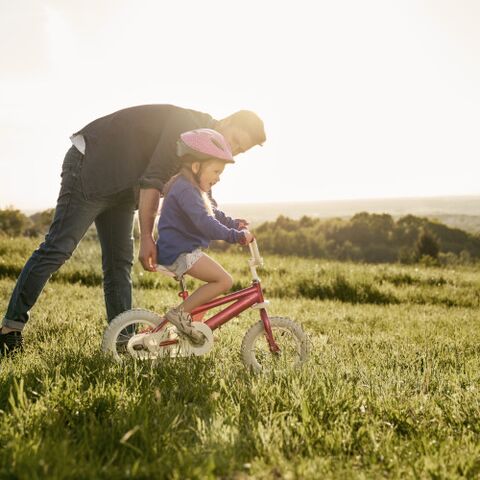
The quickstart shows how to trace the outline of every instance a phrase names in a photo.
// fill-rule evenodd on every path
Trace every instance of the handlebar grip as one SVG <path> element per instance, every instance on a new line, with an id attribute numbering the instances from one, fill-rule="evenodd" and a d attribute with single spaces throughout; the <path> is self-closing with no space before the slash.
<path id="1" fill-rule="evenodd" d="M 258 249 L 258 245 L 256 239 L 254 238 L 255 239 L 251 242 L 250 242 L 249 246 L 252 257 L 254 259 L 255 263 L 260 264 L 262 263 L 262 259 L 260 256 L 259 250 Z"/>

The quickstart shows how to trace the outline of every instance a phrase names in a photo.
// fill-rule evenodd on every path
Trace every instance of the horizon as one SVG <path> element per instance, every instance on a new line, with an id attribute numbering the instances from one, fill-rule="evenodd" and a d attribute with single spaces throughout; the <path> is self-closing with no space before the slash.
<path id="1" fill-rule="evenodd" d="M 412 196 L 397 196 L 371 197 L 329 198 L 313 200 L 301 200 L 303 199 L 289 201 L 257 202 L 224 202 L 225 205 L 231 205 L 236 204 L 240 205 L 269 204 L 316 203 L 356 202 L 360 202 L 373 201 L 371 202 L 386 200 L 397 201 L 410 200 L 436 200 L 459 199 L 476 199 L 480 201 L 480 193 L 474 194 L 444 195 L 432 195 L 420 196 L 416 195 Z"/>
<path id="2" fill-rule="evenodd" d="M 364 198 L 323 199 L 319 200 L 301 200 L 285 201 L 263 202 L 222 202 L 220 198 L 219 204 L 228 211 L 228 207 L 236 210 L 243 207 L 248 208 L 257 207 L 293 207 L 301 205 L 305 206 L 310 205 L 327 205 L 350 204 L 367 204 L 365 203 L 380 204 L 386 202 L 391 206 L 396 202 L 400 204 L 405 203 L 417 202 L 419 204 L 427 202 L 437 202 L 445 204 L 447 202 L 478 202 L 478 213 L 463 213 L 465 215 L 476 215 L 480 216 L 480 195 L 453 195 L 449 196 L 427 196 Z M 44 208 L 29 208 L 25 209 L 19 208 L 14 205 L 0 205 L 0 209 L 4 209 L 12 207 L 21 211 L 26 215 L 30 215 L 56 207 L 54 205 Z M 445 213 L 452 210 L 453 204 L 446 208 Z M 399 204 L 396 208 L 400 208 Z M 455 213 L 461 215 L 462 213 Z"/>

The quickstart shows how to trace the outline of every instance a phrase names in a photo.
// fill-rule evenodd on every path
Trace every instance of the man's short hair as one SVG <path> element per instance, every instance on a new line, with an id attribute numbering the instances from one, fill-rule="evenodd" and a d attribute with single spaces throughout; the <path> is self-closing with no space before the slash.
<path id="1" fill-rule="evenodd" d="M 251 111 L 247 110 L 241 110 L 234 113 L 225 119 L 228 119 L 230 124 L 242 129 L 248 133 L 251 137 L 255 144 L 262 144 L 266 141 L 266 136 L 264 128 L 264 124 L 258 115 Z"/>

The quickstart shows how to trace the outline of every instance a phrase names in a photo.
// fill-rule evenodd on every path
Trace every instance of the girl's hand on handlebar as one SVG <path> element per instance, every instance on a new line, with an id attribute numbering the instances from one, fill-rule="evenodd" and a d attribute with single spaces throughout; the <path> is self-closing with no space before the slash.
<path id="1" fill-rule="evenodd" d="M 247 245 L 253 241 L 255 237 L 254 236 L 249 230 L 245 229 L 242 230 L 242 231 L 245 235 L 245 244 L 247 244 Z"/>

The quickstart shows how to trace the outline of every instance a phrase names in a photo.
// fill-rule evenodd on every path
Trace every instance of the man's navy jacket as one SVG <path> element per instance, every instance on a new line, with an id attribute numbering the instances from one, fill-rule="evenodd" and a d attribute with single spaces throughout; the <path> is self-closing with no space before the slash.
<path id="1" fill-rule="evenodd" d="M 81 175 L 83 191 L 87 198 L 112 194 L 133 187 L 163 189 L 164 184 L 179 171 L 180 166 L 176 151 L 176 143 L 181 133 L 198 128 L 213 128 L 216 122 L 210 115 L 196 111 L 169 105 L 143 105 L 120 110 L 91 122 L 76 133 L 84 136 L 86 146 Z"/>

